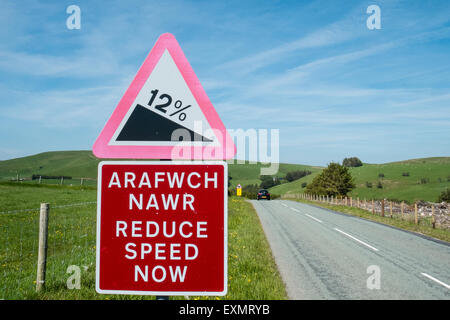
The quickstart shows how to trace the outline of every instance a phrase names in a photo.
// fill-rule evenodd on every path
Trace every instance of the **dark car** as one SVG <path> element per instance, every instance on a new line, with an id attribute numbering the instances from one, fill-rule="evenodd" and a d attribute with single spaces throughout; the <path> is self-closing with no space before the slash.
<path id="1" fill-rule="evenodd" d="M 270 200 L 270 194 L 268 190 L 262 189 L 261 191 L 260 189 L 257 195 L 257 200 L 264 199 Z"/>

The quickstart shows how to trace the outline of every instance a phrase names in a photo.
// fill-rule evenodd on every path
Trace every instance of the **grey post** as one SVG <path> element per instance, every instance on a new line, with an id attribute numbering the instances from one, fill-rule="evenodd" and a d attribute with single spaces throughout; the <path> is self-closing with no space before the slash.
<path id="1" fill-rule="evenodd" d="M 38 260 L 37 268 L 36 291 L 39 292 L 45 285 L 46 268 L 47 252 L 48 227 L 49 203 L 41 203 L 40 209 L 39 232 L 39 237 Z"/>

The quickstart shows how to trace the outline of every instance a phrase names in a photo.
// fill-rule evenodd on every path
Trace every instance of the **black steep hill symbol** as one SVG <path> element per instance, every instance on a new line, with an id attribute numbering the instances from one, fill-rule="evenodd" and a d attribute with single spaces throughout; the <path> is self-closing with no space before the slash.
<path id="1" fill-rule="evenodd" d="M 115 141 L 172 141 L 172 133 L 178 129 L 183 129 L 190 133 L 191 141 L 196 141 L 211 142 L 213 141 L 185 127 L 162 116 L 146 108 L 139 104 L 137 104 L 136 108 L 135 108 Z"/>

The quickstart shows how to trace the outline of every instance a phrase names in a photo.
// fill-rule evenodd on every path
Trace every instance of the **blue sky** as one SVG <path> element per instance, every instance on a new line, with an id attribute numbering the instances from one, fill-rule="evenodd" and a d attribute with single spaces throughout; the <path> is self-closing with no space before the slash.
<path id="1" fill-rule="evenodd" d="M 174 34 L 225 125 L 234 129 L 263 128 L 280 130 L 280 161 L 285 162 L 322 165 L 351 156 L 358 156 L 363 162 L 380 163 L 413 158 L 450 155 L 450 1 L 442 1 L 186 1 L 21 1 L 3 0 L 0 6 L 0 159 L 8 159 L 52 150 L 89 150 L 159 35 L 165 32 Z M 81 30 L 66 29 L 66 8 L 73 3 L 81 8 Z M 368 30 L 366 8 L 373 3 L 381 7 L 381 30 Z"/>

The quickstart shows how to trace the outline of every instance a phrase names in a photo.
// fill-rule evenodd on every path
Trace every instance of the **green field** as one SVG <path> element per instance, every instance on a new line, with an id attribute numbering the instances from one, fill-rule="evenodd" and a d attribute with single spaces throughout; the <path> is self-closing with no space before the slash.
<path id="1" fill-rule="evenodd" d="M 380 199 L 386 198 L 391 200 L 404 201 L 411 203 L 415 201 L 422 200 L 436 202 L 441 192 L 450 186 L 450 157 L 441 157 L 437 158 L 430 158 L 418 159 L 382 164 L 365 164 L 361 167 L 349 168 L 357 187 L 348 195 L 355 198 Z M 269 190 L 275 194 L 297 193 L 302 193 L 305 189 L 300 186 L 304 182 L 309 183 L 318 172 L 314 172 L 313 174 L 292 182 L 273 187 Z M 367 188 L 366 182 L 372 183 L 372 188 Z M 382 183 L 382 188 L 377 188 L 378 182 Z M 408 176 L 403 176 L 404 173 L 408 173 Z M 380 173 L 385 177 L 379 177 Z"/>
<path id="2" fill-rule="evenodd" d="M 96 203 L 74 206 L 66 206 L 70 204 L 96 201 L 96 190 L 92 187 L 51 186 L 7 183 L 0 185 L 0 236 L 0 299 L 154 299 L 154 297 L 138 296 L 98 295 L 95 290 Z M 207 299 L 286 299 L 286 293 L 257 216 L 251 204 L 240 198 L 229 198 L 229 223 L 228 294 L 224 297 L 210 297 Z M 40 294 L 35 293 L 38 237 L 39 205 L 42 201 L 50 203 L 47 273 L 46 289 Z M 69 290 L 66 285 L 70 274 L 66 269 L 71 265 L 78 265 L 81 270 L 81 288 Z M 5 213 L 6 211 L 32 209 L 32 211 Z M 203 299 L 206 297 L 190 297 L 190 299 Z M 185 299 L 181 296 L 173 299 Z"/>
<path id="3" fill-rule="evenodd" d="M 423 200 L 435 202 L 441 192 L 450 186 L 450 157 L 416 159 L 382 164 L 365 164 L 361 167 L 350 168 L 356 187 L 349 196 L 371 199 L 380 199 L 385 198 L 393 200 L 406 201 L 410 203 L 419 200 Z M 8 181 L 12 179 L 21 178 L 30 179 L 33 174 L 55 176 L 70 176 L 74 179 L 62 181 L 64 185 L 80 186 L 82 178 L 89 178 L 93 180 L 83 180 L 83 185 L 96 186 L 97 167 L 99 160 L 89 151 L 60 151 L 58 152 L 48 152 L 22 158 L 0 161 L 0 181 Z M 270 191 L 275 194 L 302 193 L 305 189 L 301 187 L 303 182 L 309 183 L 324 168 L 313 166 L 280 163 L 277 176 L 283 179 L 288 171 L 309 170 L 312 174 L 292 182 L 282 180 L 282 184 L 271 188 Z M 268 165 L 244 163 L 246 164 L 230 163 L 229 168 L 230 183 L 233 188 L 239 184 L 243 186 L 251 184 L 260 184 L 261 167 L 268 167 Z M 60 180 L 43 180 L 42 184 L 61 184 Z M 24 181 L 22 183 L 32 183 L 37 184 L 38 180 Z M 371 189 L 366 186 L 367 182 L 372 184 Z M 380 181 L 382 188 L 376 188 Z M 408 176 L 403 176 L 402 173 L 408 173 Z M 378 177 L 381 173 L 385 177 Z"/>
<path id="4" fill-rule="evenodd" d="M 72 177 L 73 179 L 63 181 L 63 185 L 71 185 L 76 186 L 81 184 L 80 178 L 87 178 L 96 179 L 97 175 L 97 167 L 100 160 L 95 157 L 91 151 L 59 151 L 55 152 L 47 152 L 31 156 L 2 161 L 0 161 L 0 181 L 10 181 L 18 178 L 30 179 L 33 174 L 38 175 L 59 176 L 63 175 Z M 245 164 L 231 163 L 229 166 L 229 174 L 232 178 L 230 181 L 232 188 L 239 184 L 243 185 L 259 183 L 261 168 L 270 166 L 259 163 L 255 164 Z M 279 164 L 279 170 L 276 176 L 284 177 L 288 171 L 302 170 L 319 171 L 320 167 L 313 167 L 304 165 L 290 164 L 282 164 Z M 50 179 L 52 180 L 41 180 L 45 184 L 61 184 L 60 180 Z M 84 180 L 82 185 L 90 185 L 95 186 L 95 180 Z M 29 181 L 27 180 L 22 183 L 33 183 L 37 184 L 38 180 Z"/>

